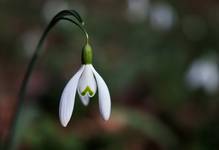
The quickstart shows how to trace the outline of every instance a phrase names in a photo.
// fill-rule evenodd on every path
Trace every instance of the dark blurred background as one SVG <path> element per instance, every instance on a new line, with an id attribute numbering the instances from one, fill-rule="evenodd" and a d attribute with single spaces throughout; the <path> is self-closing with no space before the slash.
<path id="1" fill-rule="evenodd" d="M 70 23 L 62 22 L 55 27 L 49 35 L 44 46 L 44 52 L 41 56 L 33 73 L 28 89 L 25 101 L 25 105 L 18 123 L 18 130 L 16 138 L 17 150 L 37 150 L 41 149 L 64 150 L 74 149 L 81 150 L 95 149 L 114 150 L 135 150 L 219 150 L 219 68 L 218 64 L 219 34 L 219 1 L 215 0 L 121 0 L 84 0 L 80 1 L 46 0 L 0 0 L 0 134 L 0 145 L 3 145 L 9 129 L 17 102 L 17 94 L 28 63 L 33 53 L 35 47 L 43 31 L 50 20 L 57 12 L 63 9 L 75 9 L 80 13 L 85 21 L 94 51 L 94 66 L 105 80 L 110 90 L 112 101 L 112 112 L 110 120 L 106 122 L 102 120 L 98 107 L 98 96 L 94 97 L 88 107 L 84 107 L 77 96 L 74 112 L 70 123 L 67 128 L 63 128 L 60 124 L 58 116 L 59 101 L 62 90 L 69 79 L 80 67 L 80 56 L 84 38 L 80 31 Z"/>

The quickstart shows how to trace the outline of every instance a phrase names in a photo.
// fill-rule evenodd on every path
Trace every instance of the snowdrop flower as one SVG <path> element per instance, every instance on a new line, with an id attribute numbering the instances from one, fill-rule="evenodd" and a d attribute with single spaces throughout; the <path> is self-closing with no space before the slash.
<path id="1" fill-rule="evenodd" d="M 172 7 L 172 6 L 167 3 L 158 3 L 156 4 L 155 4 L 150 8 L 149 17 L 150 22 L 152 27 L 155 29 L 166 31 L 167 31 L 173 27 L 176 22 L 177 18 L 177 14 L 176 13 Z"/>
<path id="2" fill-rule="evenodd" d="M 70 80 L 67 84 L 64 89 L 61 97 L 59 111 L 59 115 L 61 123 L 65 128 L 70 120 L 74 108 L 75 100 L 75 96 L 77 92 L 82 102 L 86 107 L 88 105 L 90 100 L 96 93 L 98 90 L 99 106 L 100 112 L 104 120 L 108 120 L 110 116 L 111 110 L 111 100 L 108 88 L 105 82 L 102 78 L 97 72 L 94 68 L 92 64 L 92 49 L 90 45 L 86 44 L 82 52 L 82 65 L 80 69 L 77 72 Z"/>
<path id="3" fill-rule="evenodd" d="M 92 65 L 92 50 L 89 44 L 89 37 L 87 32 L 85 28 L 85 24 L 83 20 L 78 12 L 74 10 L 62 10 L 55 15 L 51 20 L 43 32 L 37 44 L 32 57 L 29 63 L 18 93 L 18 101 L 17 99 L 18 104 L 15 108 L 15 112 L 12 116 L 12 122 L 9 127 L 8 134 L 5 140 L 5 144 L 3 145 L 4 149 L 16 149 L 15 137 L 17 137 L 16 132 L 17 127 L 21 118 L 22 110 L 24 103 L 24 99 L 28 83 L 32 74 L 37 61 L 42 51 L 42 47 L 48 34 L 49 34 L 51 30 L 58 22 L 62 21 L 66 21 L 78 27 L 78 28 L 84 35 L 86 39 L 86 44 L 83 49 L 82 54 L 82 65 L 78 72 L 73 76 L 64 89 L 61 97 L 59 114 L 62 125 L 65 126 L 67 125 L 69 121 L 73 111 L 75 100 L 75 95 L 77 91 L 84 105 L 88 105 L 90 98 L 94 96 L 97 90 L 99 95 L 99 101 L 100 111 L 104 119 L 107 120 L 109 119 L 111 108 L 111 104 L 109 91 L 104 81 L 100 75 L 95 70 Z"/>
<path id="4" fill-rule="evenodd" d="M 203 88 L 207 93 L 211 94 L 215 93 L 218 89 L 219 85 L 219 72 L 218 65 L 214 60 L 207 58 L 200 58 L 202 59 L 195 60 L 191 65 L 188 71 L 186 78 L 187 84 L 188 84 L 190 88 L 194 89 Z"/>

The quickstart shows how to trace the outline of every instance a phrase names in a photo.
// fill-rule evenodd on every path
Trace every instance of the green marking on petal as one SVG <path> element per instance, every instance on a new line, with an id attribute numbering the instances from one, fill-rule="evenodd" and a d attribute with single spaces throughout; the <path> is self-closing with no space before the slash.
<path id="1" fill-rule="evenodd" d="M 90 96 L 93 96 L 94 93 L 88 85 L 83 91 L 82 93 L 81 91 L 81 95 L 84 96 L 85 96 L 87 92 L 88 92 Z"/>

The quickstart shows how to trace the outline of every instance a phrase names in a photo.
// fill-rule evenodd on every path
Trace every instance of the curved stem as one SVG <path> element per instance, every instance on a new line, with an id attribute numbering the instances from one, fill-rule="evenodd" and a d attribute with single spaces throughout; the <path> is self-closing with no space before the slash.
<path id="1" fill-rule="evenodd" d="M 84 24 L 84 22 L 81 17 L 77 12 L 78 11 L 72 10 L 63 10 L 61 11 L 57 14 L 56 14 L 54 18 L 61 16 L 72 16 L 76 18 L 78 22 L 80 22 L 83 26 Z"/>
<path id="2" fill-rule="evenodd" d="M 89 40 L 89 36 L 85 28 L 83 27 L 79 24 L 73 20 L 69 18 L 64 17 L 60 17 L 60 19 L 66 20 L 69 21 L 79 27 L 80 30 L 84 33 L 86 38 L 86 39 L 87 44 Z"/>
<path id="3" fill-rule="evenodd" d="M 4 150 L 9 150 L 14 149 L 15 143 L 15 138 L 17 125 L 19 118 L 20 117 L 22 108 L 24 104 L 24 99 L 28 82 L 34 69 L 34 67 L 41 51 L 41 47 L 42 47 L 46 37 L 51 29 L 61 20 L 65 20 L 69 21 L 80 28 L 80 30 L 84 33 L 86 38 L 86 42 L 88 42 L 88 34 L 83 26 L 84 23 L 80 16 L 76 11 L 72 10 L 63 10 L 55 16 L 46 28 L 43 33 L 38 43 L 34 53 L 32 57 L 28 66 L 25 74 L 19 91 L 17 104 L 15 110 L 14 115 L 12 118 L 12 122 L 10 127 L 9 128 L 9 132 L 4 146 Z M 67 15 L 71 15 L 75 17 L 80 23 L 78 23 L 73 20 L 69 18 L 64 17 L 62 17 Z"/>

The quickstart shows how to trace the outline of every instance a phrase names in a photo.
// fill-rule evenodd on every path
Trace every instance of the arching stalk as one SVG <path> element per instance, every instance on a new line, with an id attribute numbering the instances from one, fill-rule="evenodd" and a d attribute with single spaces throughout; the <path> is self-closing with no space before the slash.
<path id="1" fill-rule="evenodd" d="M 4 147 L 4 150 L 10 150 L 14 149 L 15 143 L 15 139 L 18 121 L 20 117 L 21 111 L 23 107 L 24 103 L 24 99 L 26 91 L 27 86 L 35 65 L 39 56 L 41 49 L 46 38 L 51 29 L 56 25 L 59 21 L 64 20 L 68 21 L 72 23 L 78 27 L 84 33 L 86 41 L 87 44 L 88 40 L 88 34 L 85 29 L 84 26 L 84 22 L 78 13 L 74 10 L 64 10 L 55 15 L 55 16 L 51 21 L 44 31 L 38 43 L 34 53 L 32 57 L 28 66 L 25 74 L 19 91 L 17 104 L 15 108 L 14 114 L 12 118 L 12 122 L 10 127 L 9 128 L 8 137 L 7 135 Z M 73 17 L 78 21 L 74 21 L 73 19 L 67 17 Z"/>

